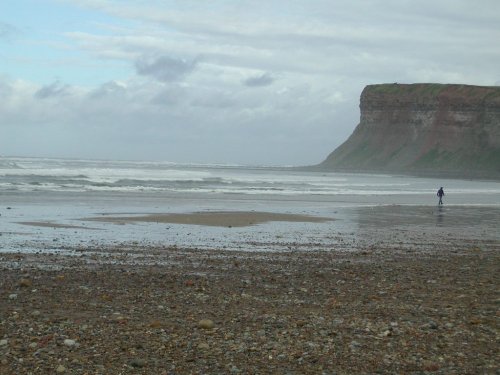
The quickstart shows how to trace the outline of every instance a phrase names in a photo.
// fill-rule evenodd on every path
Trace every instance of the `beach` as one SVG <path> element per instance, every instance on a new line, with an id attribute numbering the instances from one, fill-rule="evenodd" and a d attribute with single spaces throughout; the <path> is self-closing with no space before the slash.
<path id="1" fill-rule="evenodd" d="M 51 374 L 55 373 L 88 374 L 290 373 L 299 374 L 364 373 L 495 373 L 498 369 L 498 250 L 483 250 L 480 243 L 458 252 L 436 245 L 435 251 L 424 254 L 414 251 L 395 252 L 391 249 L 375 248 L 347 253 L 325 252 L 248 253 L 216 251 L 188 251 L 177 248 L 152 248 L 108 249 L 101 255 L 95 252 L 77 257 L 54 255 L 2 255 L 2 283 L 0 369 L 1 374 Z M 144 252 L 158 260 L 159 265 L 141 265 Z"/>
<path id="2" fill-rule="evenodd" d="M 379 373 L 494 374 L 498 372 L 498 346 L 500 185 L 493 182 L 445 181 L 445 205 L 438 208 L 434 189 L 441 181 L 390 176 L 359 176 L 291 173 L 287 170 L 175 169 L 173 181 L 168 168 L 155 165 L 151 173 L 140 169 L 144 179 L 138 190 L 135 167 L 104 170 L 94 163 L 75 171 L 63 168 L 65 161 L 48 161 L 47 172 L 38 172 L 17 161 L 15 167 L 6 171 L 0 187 L 0 374 L 366 374 Z M 112 182 L 106 175 L 118 175 Z"/>
<path id="3" fill-rule="evenodd" d="M 495 373 L 498 369 L 498 288 L 499 242 L 488 238 L 464 239 L 464 231 L 443 231 L 432 237 L 433 244 L 425 243 L 420 227 L 415 229 L 410 241 L 388 241 L 395 236 L 386 230 L 384 235 L 376 229 L 372 240 L 339 249 L 319 249 L 316 243 L 301 243 L 285 251 L 253 251 L 251 242 L 245 250 L 204 249 L 133 242 L 102 246 L 86 244 L 75 248 L 50 252 L 7 252 L 0 255 L 2 270 L 0 316 L 0 374 L 48 374 L 59 373 L 82 374 L 161 374 L 280 373 L 301 374 L 366 373 Z M 392 227 L 386 220 L 381 227 L 391 228 L 403 217 L 398 207 L 363 212 L 364 220 L 373 224 L 381 217 L 392 217 Z M 134 223 L 119 224 L 110 217 L 104 224 L 122 229 Z M 221 213 L 214 213 L 212 224 L 227 225 L 220 221 Z M 192 219 L 206 218 L 207 214 L 192 213 Z M 189 227 L 209 228 L 206 222 Z M 270 221 L 284 217 L 269 215 Z M 180 217 L 164 215 L 164 220 Z M 67 228 L 51 228 L 57 231 L 71 230 Z M 246 215 L 238 211 L 236 219 Z M 246 218 L 256 218 L 249 212 Z"/>

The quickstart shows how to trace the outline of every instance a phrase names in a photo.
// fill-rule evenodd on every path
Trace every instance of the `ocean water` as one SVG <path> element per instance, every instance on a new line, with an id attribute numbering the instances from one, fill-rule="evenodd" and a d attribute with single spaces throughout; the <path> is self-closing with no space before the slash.
<path id="1" fill-rule="evenodd" d="M 29 158 L 0 158 L 0 194 L 13 193 L 30 195 L 44 192 L 59 193 L 85 193 L 89 192 L 116 193 L 140 193 L 161 196 L 170 193 L 194 193 L 220 196 L 233 194 L 274 196 L 277 200 L 281 196 L 301 197 L 306 196 L 319 199 L 341 199 L 346 196 L 377 197 L 404 196 L 408 198 L 409 203 L 415 203 L 417 197 L 419 204 L 430 204 L 429 197 L 433 197 L 440 186 L 444 184 L 447 195 L 455 197 L 460 196 L 461 201 L 453 200 L 457 204 L 499 204 L 500 186 L 499 182 L 456 180 L 444 180 L 388 175 L 309 172 L 299 171 L 289 168 L 267 167 L 251 167 L 231 165 L 211 165 L 179 164 L 164 162 L 100 161 Z"/>
<path id="2" fill-rule="evenodd" d="M 431 246 L 436 236 L 445 234 L 468 239 L 483 238 L 498 242 L 500 222 L 500 182 L 425 178 L 390 175 L 333 173 L 303 171 L 292 168 L 261 166 L 179 164 L 163 162 L 108 161 L 0 157 L 0 251 L 56 251 L 73 248 L 138 243 L 166 246 L 172 245 L 196 248 L 222 248 L 239 250 L 340 249 L 398 239 L 401 244 L 411 238 Z M 324 223 L 298 223 L 276 222 L 241 228 L 222 228 L 187 225 L 146 223 L 123 225 L 88 221 L 84 219 L 107 214 L 126 215 L 153 213 L 184 213 L 210 211 L 263 211 L 321 216 L 333 219 Z M 444 207 L 437 207 L 436 191 L 442 185 L 445 191 Z M 47 222 L 67 227 L 46 227 L 27 225 L 27 223 Z"/>

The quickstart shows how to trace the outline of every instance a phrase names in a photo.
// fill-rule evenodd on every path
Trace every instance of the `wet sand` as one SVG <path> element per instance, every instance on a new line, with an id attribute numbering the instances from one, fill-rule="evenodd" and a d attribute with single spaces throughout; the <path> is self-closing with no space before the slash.
<path id="1" fill-rule="evenodd" d="M 85 219 L 88 221 L 101 221 L 121 224 L 139 222 L 165 223 L 194 225 L 232 227 L 241 227 L 265 223 L 273 221 L 290 222 L 311 222 L 315 223 L 329 221 L 333 219 L 315 216 L 279 213 L 247 211 L 212 211 L 210 212 L 176 213 L 164 214 L 154 214 L 131 216 L 117 216 L 109 215 Z"/>
<path id="2" fill-rule="evenodd" d="M 96 228 L 91 228 L 82 226 L 74 225 L 63 224 L 50 222 L 48 221 L 31 221 L 27 222 L 18 222 L 18 224 L 30 226 L 41 227 L 51 228 L 58 229 L 84 229 L 86 230 L 91 229 L 96 230 Z"/>

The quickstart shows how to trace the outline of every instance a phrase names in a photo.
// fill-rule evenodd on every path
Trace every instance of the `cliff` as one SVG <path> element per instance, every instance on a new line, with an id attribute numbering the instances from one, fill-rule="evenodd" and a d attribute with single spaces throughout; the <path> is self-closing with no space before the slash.
<path id="1" fill-rule="evenodd" d="M 360 122 L 349 139 L 334 151 L 317 167 L 326 170 L 361 171 L 464 177 L 500 178 L 500 87 L 487 87 L 445 84 L 381 84 L 366 86 L 360 97 Z"/>

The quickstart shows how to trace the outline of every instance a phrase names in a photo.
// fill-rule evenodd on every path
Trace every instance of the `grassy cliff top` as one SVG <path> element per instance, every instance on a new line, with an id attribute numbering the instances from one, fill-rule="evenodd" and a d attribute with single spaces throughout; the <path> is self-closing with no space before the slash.
<path id="1" fill-rule="evenodd" d="M 395 97 L 402 98 L 420 98 L 428 100 L 433 100 L 445 98 L 453 99 L 452 98 L 460 99 L 467 102 L 491 102 L 500 103 L 500 86 L 480 86 L 456 84 L 423 83 L 409 84 L 403 84 L 394 83 L 390 84 L 379 84 L 366 86 L 362 94 L 362 98 L 391 98 Z"/>

